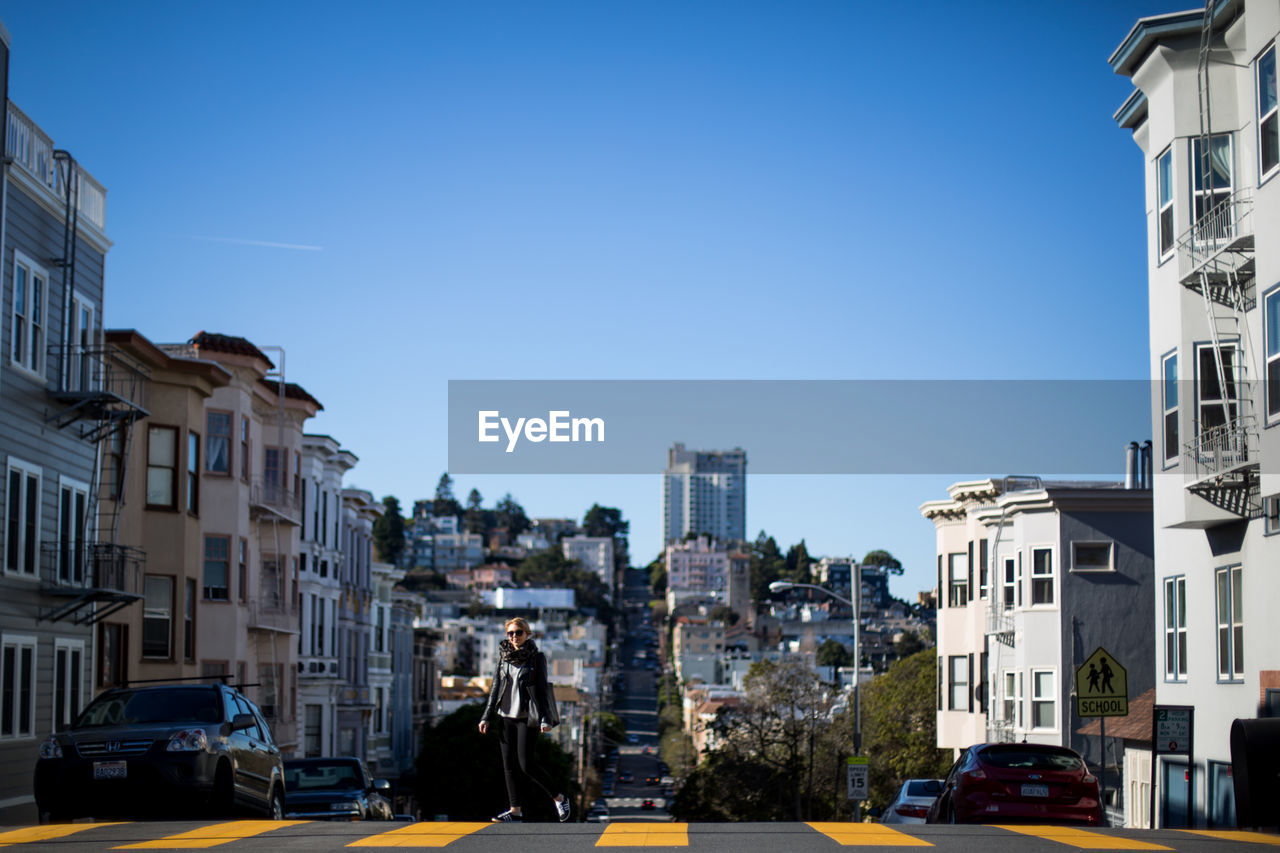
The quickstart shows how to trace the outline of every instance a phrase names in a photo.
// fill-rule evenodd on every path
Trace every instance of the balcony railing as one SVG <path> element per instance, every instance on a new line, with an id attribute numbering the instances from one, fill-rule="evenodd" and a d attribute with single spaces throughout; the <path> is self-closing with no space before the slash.
<path id="1" fill-rule="evenodd" d="M 114 423 L 146 416 L 149 412 L 150 371 L 147 367 L 114 345 L 69 345 L 56 344 L 48 347 L 49 358 L 58 368 L 58 384 L 48 393 L 66 407 L 47 418 L 61 428 L 81 419 L 100 422 L 85 431 L 85 437 L 96 441 Z"/>
<path id="2" fill-rule="evenodd" d="M 55 147 L 51 138 L 11 101 L 8 104 L 8 118 L 5 145 L 6 154 L 52 196 L 56 203 L 64 203 L 66 196 L 65 171 L 54 156 Z M 77 206 L 80 219 L 89 223 L 99 232 L 105 232 L 105 188 L 87 172 L 77 166 L 75 176 L 78 183 Z"/>
<path id="3" fill-rule="evenodd" d="M 290 517 L 295 517 L 298 511 L 299 503 L 296 495 L 290 491 L 287 484 L 274 479 L 254 478 L 250 485 L 250 505 L 255 508 L 264 509 Z"/>
<path id="4" fill-rule="evenodd" d="M 1224 274 L 1232 272 L 1242 266 L 1245 260 L 1237 250 L 1252 247 L 1253 229 L 1252 217 L 1253 205 L 1252 189 L 1244 188 L 1236 191 L 1208 211 L 1178 239 L 1179 273 L 1184 282 L 1204 272 L 1211 274 Z"/>
<path id="5" fill-rule="evenodd" d="M 1196 482 L 1238 470 L 1258 460 L 1258 433 L 1254 416 L 1241 416 L 1218 426 L 1201 430 L 1196 438 L 1184 444 L 1184 457 L 1186 464 L 1186 477 L 1189 482 Z"/>
<path id="6" fill-rule="evenodd" d="M 69 590 L 96 590 L 133 595 L 138 594 L 141 587 L 141 577 L 145 564 L 145 552 L 138 548 L 104 543 L 76 544 L 57 540 L 41 542 L 41 580 L 46 586 Z"/>
<path id="7" fill-rule="evenodd" d="M 281 632 L 296 632 L 300 630 L 299 611 L 291 602 L 277 600 L 275 601 L 254 601 L 249 606 L 249 628 L 254 629 Z"/>

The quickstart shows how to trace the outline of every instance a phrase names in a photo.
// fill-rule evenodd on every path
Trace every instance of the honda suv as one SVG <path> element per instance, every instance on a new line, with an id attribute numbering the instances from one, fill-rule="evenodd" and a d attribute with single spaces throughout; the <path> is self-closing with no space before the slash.
<path id="1" fill-rule="evenodd" d="M 35 771 L 35 796 L 42 819 L 55 821 L 84 816 L 146 812 L 173 814 L 174 809 L 196 809 L 224 814 L 243 808 L 279 821 L 284 815 L 283 760 L 259 708 L 238 690 L 225 684 L 169 684 L 113 688 L 97 696 L 67 730 L 55 733 L 42 743 Z"/>

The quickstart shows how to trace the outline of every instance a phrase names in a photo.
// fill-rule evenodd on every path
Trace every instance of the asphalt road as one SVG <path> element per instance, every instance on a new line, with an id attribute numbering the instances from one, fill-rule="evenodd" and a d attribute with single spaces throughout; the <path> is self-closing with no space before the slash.
<path id="1" fill-rule="evenodd" d="M 0 829 L 0 846 L 15 845 L 15 850 L 85 853 L 118 849 L 217 848 L 228 851 L 335 851 L 351 847 L 447 847 L 455 853 L 488 853 L 496 849 L 535 853 L 586 853 L 602 846 L 687 848 L 693 853 L 816 853 L 846 849 L 882 850 L 888 847 L 933 847 L 940 851 L 982 851 L 986 853 L 1062 853 L 1073 850 L 1164 850 L 1212 853 L 1246 853 L 1280 845 L 1280 836 L 1240 833 L 1228 838 L 1178 830 L 1080 830 L 1060 827 L 910 826 L 898 829 L 872 824 L 811 824 L 795 823 L 697 824 L 614 821 L 603 824 L 555 824 L 423 823 L 407 824 L 233 821 L 209 824 L 185 822 L 73 824 Z"/>

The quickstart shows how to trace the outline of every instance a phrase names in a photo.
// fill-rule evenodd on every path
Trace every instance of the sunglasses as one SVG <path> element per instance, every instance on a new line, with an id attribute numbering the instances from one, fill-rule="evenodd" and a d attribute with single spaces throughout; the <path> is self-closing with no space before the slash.
<path id="1" fill-rule="evenodd" d="M 520 630 L 516 630 L 512 631 L 506 631 L 507 636 L 515 637 L 524 635 L 526 631 Z"/>

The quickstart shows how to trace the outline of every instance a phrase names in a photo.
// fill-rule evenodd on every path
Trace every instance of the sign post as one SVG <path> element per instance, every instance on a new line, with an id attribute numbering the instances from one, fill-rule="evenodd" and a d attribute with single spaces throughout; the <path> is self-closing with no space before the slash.
<path id="1" fill-rule="evenodd" d="M 1186 811 L 1186 822 L 1188 829 L 1193 823 L 1193 779 L 1194 763 L 1193 754 L 1194 706 L 1155 705 L 1153 709 L 1152 733 L 1153 745 L 1150 780 L 1149 828 L 1155 829 L 1156 783 L 1156 770 L 1160 755 L 1185 755 L 1187 759 L 1187 770 L 1185 775 L 1187 786 Z"/>
<path id="2" fill-rule="evenodd" d="M 1101 765 L 1099 779 L 1099 797 L 1105 811 L 1106 773 L 1106 749 L 1105 718 L 1109 716 L 1126 716 L 1128 712 L 1127 669 L 1100 645 L 1076 671 L 1076 691 L 1077 713 L 1080 718 L 1099 717 Z"/>
<path id="3" fill-rule="evenodd" d="M 865 756 L 854 756 L 846 759 L 847 799 L 855 802 L 854 822 L 861 822 L 861 802 L 869 797 L 869 758 Z"/>

